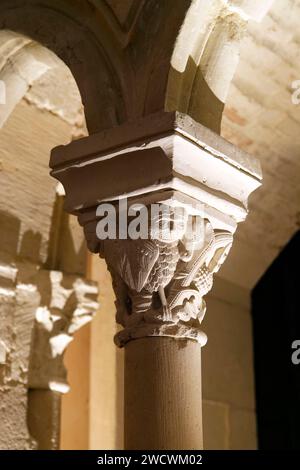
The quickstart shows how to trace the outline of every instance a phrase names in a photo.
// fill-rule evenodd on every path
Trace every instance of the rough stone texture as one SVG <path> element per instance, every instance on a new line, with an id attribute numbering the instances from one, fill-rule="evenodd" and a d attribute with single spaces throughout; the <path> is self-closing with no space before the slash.
<path id="1" fill-rule="evenodd" d="M 221 134 L 227 139 L 260 159 L 262 164 L 264 178 L 262 188 L 250 199 L 250 213 L 246 222 L 239 227 L 237 235 L 241 245 L 233 247 L 231 257 L 237 260 L 234 264 L 234 274 L 229 272 L 229 266 L 224 266 L 224 272 L 238 283 L 251 288 L 299 227 L 300 173 L 299 155 L 300 141 L 299 127 L 300 123 L 300 105 L 292 104 L 292 81 L 300 79 L 300 63 L 299 30 L 300 4 L 299 0 L 276 0 L 269 13 L 260 24 L 251 23 L 249 27 L 249 35 L 244 39 L 241 50 L 241 59 L 226 104 Z M 248 252 L 248 258 L 239 256 Z"/>
<path id="2" fill-rule="evenodd" d="M 5 362 L 0 365 L 0 383 L 1 405 L 0 411 L 1 415 L 0 424 L 0 449 L 7 449 L 21 448 L 28 449 L 32 447 L 32 443 L 28 432 L 26 423 L 27 405 L 27 398 L 25 389 L 26 383 L 26 374 L 28 369 L 29 355 L 30 334 L 32 330 L 33 322 L 32 304 L 36 301 L 36 297 L 21 284 L 17 289 L 5 288 L 0 288 L 0 304 L 1 338 L 6 350 Z"/>
<path id="3" fill-rule="evenodd" d="M 12 387 L 10 387 L 6 390 L 0 389 L 1 397 L 1 406 L 0 410 L 1 414 L 0 429 L 0 449 L 5 450 L 30 450 L 35 448 L 35 444 L 29 435 L 27 427 L 27 396 L 23 385 L 16 384 Z"/>

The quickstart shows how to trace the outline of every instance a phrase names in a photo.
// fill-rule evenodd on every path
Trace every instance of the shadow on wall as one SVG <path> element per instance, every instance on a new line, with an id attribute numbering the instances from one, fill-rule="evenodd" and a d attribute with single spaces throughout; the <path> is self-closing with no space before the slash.
<path id="1" fill-rule="evenodd" d="M 40 263 L 40 253 L 42 237 L 41 233 L 35 233 L 31 230 L 25 231 L 20 241 L 21 221 L 14 216 L 10 214 L 0 211 L 1 231 L 1 251 L 4 254 L 6 262 L 14 262 L 18 259 L 16 258 L 29 260 L 34 263 Z"/>
<path id="2" fill-rule="evenodd" d="M 43 238 L 42 234 L 31 230 L 27 230 L 21 233 L 21 220 L 9 213 L 0 210 L 0 234 L 1 238 L 0 257 L 0 262 L 13 263 L 17 261 L 25 261 L 42 266 L 46 269 L 59 270 L 69 273 L 74 274 L 84 275 L 86 268 L 86 244 L 82 234 L 82 230 L 75 218 L 65 213 L 62 208 L 64 196 L 56 196 L 51 220 L 47 259 L 45 263 L 42 262 L 42 256 L 41 251 Z M 62 210 L 57 211 L 58 205 Z"/>
<path id="3" fill-rule="evenodd" d="M 86 275 L 87 250 L 82 228 L 79 224 L 76 217 L 67 214 L 64 210 L 64 196 L 56 194 L 56 198 L 54 203 L 51 221 L 51 225 L 47 260 L 44 266 L 48 269 L 61 271 L 72 274 Z"/>

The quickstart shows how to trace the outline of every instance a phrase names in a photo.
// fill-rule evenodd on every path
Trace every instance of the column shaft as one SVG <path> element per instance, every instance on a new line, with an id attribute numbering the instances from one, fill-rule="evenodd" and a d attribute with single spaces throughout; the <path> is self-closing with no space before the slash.
<path id="1" fill-rule="evenodd" d="M 129 450 L 146 449 L 154 450 L 203 449 L 202 426 L 201 393 L 201 346 L 196 342 L 189 340 L 176 340 L 172 338 L 163 337 L 159 338 L 145 338 L 132 341 L 125 346 L 125 449 Z"/>

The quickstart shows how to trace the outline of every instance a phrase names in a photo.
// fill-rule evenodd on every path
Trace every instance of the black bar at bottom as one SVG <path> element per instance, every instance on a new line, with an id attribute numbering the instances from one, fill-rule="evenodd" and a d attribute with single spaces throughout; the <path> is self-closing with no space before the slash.
<path id="1" fill-rule="evenodd" d="M 174 465 L 183 466 L 190 465 L 201 466 L 217 465 L 221 468 L 226 465 L 248 467 L 258 464 L 287 466 L 285 465 L 292 464 L 300 458 L 300 454 L 296 451 L 269 451 L 169 451 L 63 451 L 0 451 L 0 468 L 8 468 L 3 466 L 11 464 L 17 465 L 21 468 L 26 465 L 37 466 L 42 468 L 59 464 L 65 464 L 74 467 L 96 467 L 100 468 L 104 466 L 116 465 L 120 468 L 128 469 L 152 465 Z"/>

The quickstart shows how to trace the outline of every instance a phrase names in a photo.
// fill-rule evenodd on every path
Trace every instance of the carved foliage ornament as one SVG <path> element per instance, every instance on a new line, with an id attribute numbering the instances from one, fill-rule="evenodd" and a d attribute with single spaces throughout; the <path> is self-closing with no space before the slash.
<path id="1" fill-rule="evenodd" d="M 205 315 L 206 307 L 203 297 L 211 290 L 213 283 L 213 274 L 219 270 L 231 247 L 233 239 L 231 232 L 215 230 L 207 219 L 201 219 L 202 223 L 201 233 L 197 232 L 197 237 L 190 234 L 191 220 L 196 216 L 189 215 L 184 208 L 179 219 L 177 214 L 174 224 L 174 213 L 170 212 L 170 217 L 167 222 L 164 215 L 163 225 L 170 230 L 150 231 L 148 239 L 110 239 L 102 240 L 100 244 L 100 256 L 105 258 L 111 275 L 116 296 L 117 320 L 124 328 L 115 338 L 116 344 L 121 347 L 132 339 L 150 336 L 168 336 L 178 338 L 189 338 L 197 341 L 202 345 L 206 344 L 207 337 L 200 329 L 200 325 Z"/>

